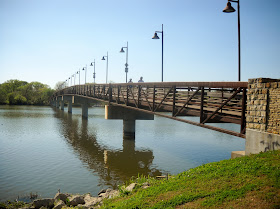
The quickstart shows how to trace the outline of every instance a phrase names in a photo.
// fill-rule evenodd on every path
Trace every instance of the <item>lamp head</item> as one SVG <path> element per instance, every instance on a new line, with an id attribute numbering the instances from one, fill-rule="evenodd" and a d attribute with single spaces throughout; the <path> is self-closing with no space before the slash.
<path id="1" fill-rule="evenodd" d="M 105 59 L 104 55 L 101 60 L 105 60 Z"/>
<path id="2" fill-rule="evenodd" d="M 93 62 L 91 62 L 90 66 L 93 66 Z"/>
<path id="3" fill-rule="evenodd" d="M 156 32 L 155 33 L 152 39 L 160 39 L 158 36 Z"/>
<path id="4" fill-rule="evenodd" d="M 120 51 L 121 53 L 125 52 L 123 48 L 123 46 Z"/>
<path id="5" fill-rule="evenodd" d="M 232 7 L 230 2 L 228 2 L 226 7 L 224 8 L 223 12 L 227 13 L 231 13 L 237 11 Z"/>

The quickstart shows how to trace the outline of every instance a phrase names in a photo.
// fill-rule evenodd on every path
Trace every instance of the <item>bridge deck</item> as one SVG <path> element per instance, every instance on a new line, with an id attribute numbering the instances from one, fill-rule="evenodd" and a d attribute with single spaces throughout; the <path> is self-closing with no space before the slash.
<path id="1" fill-rule="evenodd" d="M 246 121 L 245 117 L 246 103 L 247 82 L 165 82 L 161 83 L 136 83 L 114 84 L 96 84 L 78 85 L 70 87 L 57 91 L 53 96 L 71 95 L 84 97 L 90 99 L 106 102 L 111 105 L 120 105 L 125 107 L 139 110 L 184 122 L 203 127 L 233 135 L 240 137 L 245 138 L 245 129 Z M 240 125 L 240 133 L 207 125 L 205 123 L 232 123 Z M 195 116 L 199 117 L 199 122 L 189 121 L 179 116 Z M 169 112 L 169 114 L 163 113 L 161 112 Z"/>

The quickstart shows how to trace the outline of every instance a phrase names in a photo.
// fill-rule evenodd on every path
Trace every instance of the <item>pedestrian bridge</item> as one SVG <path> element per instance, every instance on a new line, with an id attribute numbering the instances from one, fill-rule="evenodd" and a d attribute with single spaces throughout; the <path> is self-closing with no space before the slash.
<path id="1" fill-rule="evenodd" d="M 135 133 L 135 120 L 141 119 L 144 120 L 151 120 L 156 115 L 183 122 L 221 132 L 239 137 L 245 138 L 246 124 L 246 119 L 245 115 L 246 109 L 246 94 L 248 86 L 248 82 L 164 82 L 146 83 L 125 83 L 95 84 L 77 85 L 58 90 L 54 94 L 51 98 L 52 104 L 58 108 L 64 109 L 64 104 L 68 102 L 68 112 L 72 112 L 72 103 L 80 103 L 82 106 L 82 116 L 87 117 L 89 105 L 97 101 L 106 103 L 106 119 L 124 119 L 124 131 L 131 131 Z M 240 125 L 240 132 L 224 129 L 214 126 L 213 123 L 231 123 Z M 196 117 L 193 121 L 189 117 Z"/>

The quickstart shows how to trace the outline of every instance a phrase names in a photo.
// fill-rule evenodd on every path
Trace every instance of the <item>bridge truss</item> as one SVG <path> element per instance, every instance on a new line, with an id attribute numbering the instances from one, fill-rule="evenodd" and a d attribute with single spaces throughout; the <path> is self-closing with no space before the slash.
<path id="1" fill-rule="evenodd" d="M 77 96 L 94 100 L 105 102 L 110 105 L 123 106 L 127 108 L 138 110 L 183 122 L 202 127 L 232 135 L 245 138 L 246 122 L 246 95 L 248 82 L 160 82 L 156 83 L 143 83 L 101 84 L 94 84 L 78 85 L 59 90 L 52 97 L 67 95 Z M 240 125 L 240 132 L 225 129 L 210 125 L 212 123 L 232 123 Z M 190 120 L 185 116 L 191 116 L 198 117 L 199 120 Z"/>

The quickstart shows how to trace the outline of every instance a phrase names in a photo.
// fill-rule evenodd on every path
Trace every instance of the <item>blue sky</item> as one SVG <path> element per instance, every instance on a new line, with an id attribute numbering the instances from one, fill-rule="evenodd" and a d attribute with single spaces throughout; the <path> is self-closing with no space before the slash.
<path id="1" fill-rule="evenodd" d="M 119 52 L 128 40 L 129 47 L 128 61 L 129 67 L 128 78 L 132 78 L 135 83 L 142 75 L 146 82 L 161 82 L 161 40 L 152 40 L 155 31 L 161 30 L 161 24 L 164 24 L 164 81 L 238 81 L 238 52 L 237 13 L 222 13 L 228 0 L 175 0 L 171 1 L 163 0 L 144 0 L 140 1 L 132 0 L 106 0 L 102 1 L 92 0 L 0 0 L 0 84 L 10 79 L 16 79 L 28 81 L 38 81 L 49 85 L 53 88 L 58 81 L 64 81 L 84 66 L 88 65 L 87 82 L 92 82 L 93 67 L 88 67 L 95 58 L 96 62 L 96 83 L 105 83 L 106 73 L 106 62 L 100 59 L 109 52 L 109 67 L 108 80 L 117 83 L 125 82 L 125 54 Z M 246 81 L 250 78 L 263 77 L 280 78 L 280 0 L 265 1 L 257 0 L 240 0 L 241 36 L 241 80 Z M 84 70 L 81 74 L 81 83 L 84 83 Z M 237 3 L 232 3 L 233 7 L 237 8 Z"/>

